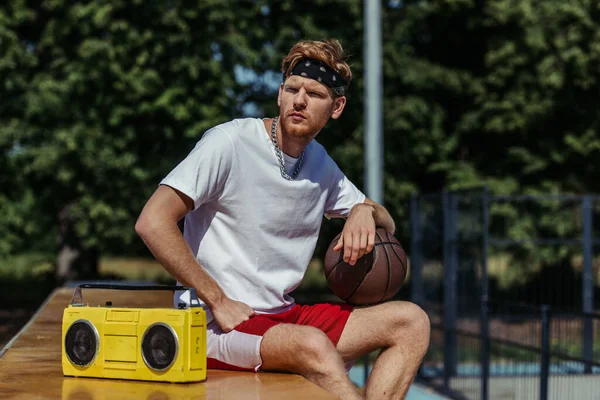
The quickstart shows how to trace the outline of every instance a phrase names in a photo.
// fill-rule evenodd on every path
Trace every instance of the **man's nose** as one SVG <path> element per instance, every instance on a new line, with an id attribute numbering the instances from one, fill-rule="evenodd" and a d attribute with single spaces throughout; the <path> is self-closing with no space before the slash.
<path id="1" fill-rule="evenodd" d="M 298 91 L 294 97 L 294 108 L 297 109 L 302 109 L 306 108 L 307 103 L 306 102 L 306 92 L 303 88 Z"/>

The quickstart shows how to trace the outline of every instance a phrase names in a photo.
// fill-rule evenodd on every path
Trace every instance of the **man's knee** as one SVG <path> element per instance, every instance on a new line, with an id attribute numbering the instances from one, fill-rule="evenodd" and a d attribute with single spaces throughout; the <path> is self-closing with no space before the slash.
<path id="1" fill-rule="evenodd" d="M 305 364 L 315 364 L 320 365 L 330 363 L 332 356 L 337 354 L 335 347 L 328 337 L 321 331 L 315 328 L 310 328 L 301 338 L 297 349 L 301 358 L 304 360 Z"/>
<path id="2" fill-rule="evenodd" d="M 279 325 L 272 328 L 266 333 L 261 346 L 261 355 L 263 359 L 263 368 L 268 369 L 284 370 L 301 373 L 320 371 L 324 372 L 336 362 L 337 352 L 334 345 L 323 332 L 313 327 L 293 325 Z"/>
<path id="3" fill-rule="evenodd" d="M 417 305 L 413 303 L 409 303 L 410 307 L 410 311 L 409 311 L 412 328 L 421 335 L 426 338 L 429 339 L 430 330 L 431 326 L 429 317 L 427 313 L 423 309 Z"/>
<path id="4" fill-rule="evenodd" d="M 395 344 L 406 344 L 410 343 L 410 347 L 424 354 L 429 346 L 430 328 L 430 320 L 424 309 L 413 303 L 401 301 L 398 302 L 391 302 L 387 303 L 387 319 L 391 325 L 388 325 L 390 339 Z"/>

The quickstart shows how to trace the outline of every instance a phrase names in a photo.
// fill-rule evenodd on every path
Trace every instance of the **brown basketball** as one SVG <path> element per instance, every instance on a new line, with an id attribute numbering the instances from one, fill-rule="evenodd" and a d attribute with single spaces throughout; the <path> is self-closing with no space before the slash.
<path id="1" fill-rule="evenodd" d="M 360 257 L 353 266 L 343 261 L 343 249 L 337 252 L 333 250 L 339 239 L 341 233 L 337 235 L 331 243 L 326 253 L 324 267 L 326 279 L 332 291 L 341 299 L 348 303 L 356 305 L 364 305 L 381 303 L 395 296 L 404 283 L 407 271 L 407 263 L 406 254 L 400 242 L 391 234 L 382 228 L 377 228 L 375 236 L 373 251 Z"/>

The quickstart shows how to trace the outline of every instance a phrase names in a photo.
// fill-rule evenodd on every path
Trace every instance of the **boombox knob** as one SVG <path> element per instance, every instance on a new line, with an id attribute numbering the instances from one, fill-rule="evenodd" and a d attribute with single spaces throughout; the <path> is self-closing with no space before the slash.
<path id="1" fill-rule="evenodd" d="M 112 301 L 106 301 L 106 307 L 112 307 Z"/>

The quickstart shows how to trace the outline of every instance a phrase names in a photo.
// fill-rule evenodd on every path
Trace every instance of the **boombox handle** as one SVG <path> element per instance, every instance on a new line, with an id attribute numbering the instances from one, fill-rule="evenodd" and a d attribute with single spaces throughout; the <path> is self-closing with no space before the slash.
<path id="1" fill-rule="evenodd" d="M 72 297 L 71 304 L 73 306 L 83 306 L 82 289 L 104 289 L 127 290 L 168 290 L 172 291 L 181 290 L 190 292 L 190 307 L 199 307 L 200 305 L 195 289 L 184 286 L 170 285 L 125 285 L 103 284 L 81 284 L 76 287 Z M 184 303 L 180 303 L 180 308 L 187 308 Z"/>

